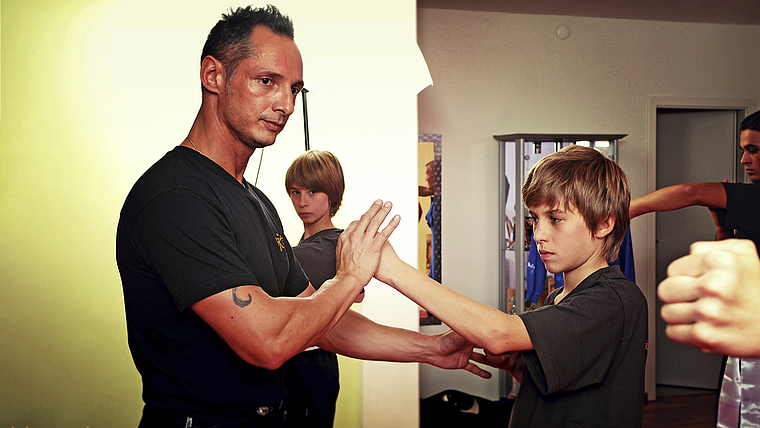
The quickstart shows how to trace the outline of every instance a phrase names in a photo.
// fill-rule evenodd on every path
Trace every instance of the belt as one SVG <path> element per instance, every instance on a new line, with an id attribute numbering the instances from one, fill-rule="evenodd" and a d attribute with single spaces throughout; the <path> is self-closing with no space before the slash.
<path id="1" fill-rule="evenodd" d="M 193 419 L 206 420 L 220 420 L 253 418 L 262 417 L 279 414 L 284 408 L 284 400 L 272 405 L 255 407 L 244 412 L 230 412 L 229 410 L 225 412 L 216 412 L 173 409 L 164 409 L 150 405 L 146 405 L 143 412 L 143 422 L 147 424 L 142 426 L 148 426 L 157 425 L 159 421 L 163 421 L 168 422 L 177 420 L 177 418 L 185 419 L 192 424 Z M 150 421 L 156 422 L 152 425 Z"/>
<path id="2" fill-rule="evenodd" d="M 272 406 L 262 406 L 257 409 L 256 412 L 259 416 L 265 416 L 271 413 L 273 413 L 282 410 L 284 406 L 284 401 L 282 401 L 277 404 Z"/>

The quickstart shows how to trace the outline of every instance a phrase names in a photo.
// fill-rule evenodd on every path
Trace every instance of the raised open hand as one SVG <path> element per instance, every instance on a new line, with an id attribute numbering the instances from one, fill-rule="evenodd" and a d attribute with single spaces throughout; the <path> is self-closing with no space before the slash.
<path id="1" fill-rule="evenodd" d="M 378 200 L 357 220 L 352 222 L 340 236 L 336 250 L 337 260 L 337 270 L 336 277 L 343 276 L 352 276 L 356 278 L 362 287 L 368 283 L 377 270 L 383 246 L 401 220 L 398 215 L 394 216 L 382 230 L 379 229 L 392 208 L 392 203 Z"/>

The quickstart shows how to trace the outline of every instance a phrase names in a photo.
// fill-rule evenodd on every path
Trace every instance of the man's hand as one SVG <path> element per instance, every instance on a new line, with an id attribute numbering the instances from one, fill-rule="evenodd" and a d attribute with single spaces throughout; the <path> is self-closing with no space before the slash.
<path id="1" fill-rule="evenodd" d="M 484 350 L 484 354 L 474 352 L 472 355 L 472 360 L 496 368 L 507 371 L 511 374 L 521 383 L 525 368 L 524 361 L 522 357 L 522 352 L 518 351 L 512 351 L 499 355 L 494 355 Z"/>
<path id="2" fill-rule="evenodd" d="M 729 228 L 725 228 L 721 227 L 719 220 L 715 211 L 716 208 L 708 207 L 709 212 L 710 211 L 713 221 L 716 226 L 716 232 L 715 239 L 716 241 L 733 238 L 734 234 L 734 230 Z M 727 178 L 722 182 L 728 183 Z"/>
<path id="3" fill-rule="evenodd" d="M 661 312 L 663 320 L 667 323 L 666 334 L 672 340 L 699 348 L 703 351 L 738 357 L 760 357 L 760 302 L 760 263 L 755 246 L 750 240 L 731 240 L 712 242 L 698 242 L 691 245 L 691 254 L 672 262 L 668 268 L 668 277 L 659 285 L 658 296 L 664 303 Z"/>
<path id="4" fill-rule="evenodd" d="M 721 227 L 714 208 L 708 208 L 711 214 L 713 221 L 716 226 L 716 231 L 715 240 L 718 241 L 732 238 L 734 235 L 734 229 L 725 228 Z"/>
<path id="5" fill-rule="evenodd" d="M 359 220 L 352 222 L 340 236 L 336 250 L 337 260 L 337 269 L 336 278 L 350 276 L 357 278 L 361 286 L 366 285 L 376 272 L 379 262 L 382 248 L 400 221 L 399 215 L 394 216 L 382 231 L 378 232 L 383 222 L 392 208 L 392 203 L 377 200 Z"/>
<path id="6" fill-rule="evenodd" d="M 437 355 L 433 357 L 429 363 L 441 368 L 448 369 L 463 369 L 472 373 L 485 379 L 489 379 L 492 375 L 487 371 L 482 369 L 478 366 L 469 360 L 473 354 L 473 345 L 451 329 L 446 332 L 435 336 L 437 343 Z"/>

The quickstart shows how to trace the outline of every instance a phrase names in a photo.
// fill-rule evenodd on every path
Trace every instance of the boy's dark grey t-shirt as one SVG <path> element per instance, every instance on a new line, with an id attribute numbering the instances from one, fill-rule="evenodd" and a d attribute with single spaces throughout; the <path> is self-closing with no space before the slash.
<path id="1" fill-rule="evenodd" d="M 588 277 L 558 304 L 552 303 L 562 289 L 555 290 L 547 299 L 547 305 L 537 310 L 520 314 L 534 345 L 534 350 L 523 352 L 527 370 L 513 408 L 510 427 L 641 427 L 644 399 L 644 384 L 648 331 L 646 299 L 638 287 L 621 273 L 617 265 L 598 270 Z"/>

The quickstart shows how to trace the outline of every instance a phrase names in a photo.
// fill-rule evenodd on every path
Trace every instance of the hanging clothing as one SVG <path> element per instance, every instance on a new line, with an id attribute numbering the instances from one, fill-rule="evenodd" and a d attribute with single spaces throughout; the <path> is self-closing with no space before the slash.
<path id="1" fill-rule="evenodd" d="M 610 262 L 610 265 L 619 265 L 621 270 L 626 277 L 635 283 L 635 271 L 633 250 L 630 229 L 628 229 L 620 247 L 618 257 L 615 261 Z"/>
<path id="2" fill-rule="evenodd" d="M 756 359 L 728 357 L 723 377 L 719 399 L 719 406 L 717 428 L 755 428 L 760 427 L 760 360 Z"/>
<path id="3" fill-rule="evenodd" d="M 431 252 L 429 277 L 440 283 L 441 281 L 441 247 L 440 243 L 441 235 L 441 225 L 440 221 L 441 217 L 441 196 L 431 196 L 430 201 L 430 207 L 425 217 L 428 225 L 431 231 Z"/>

